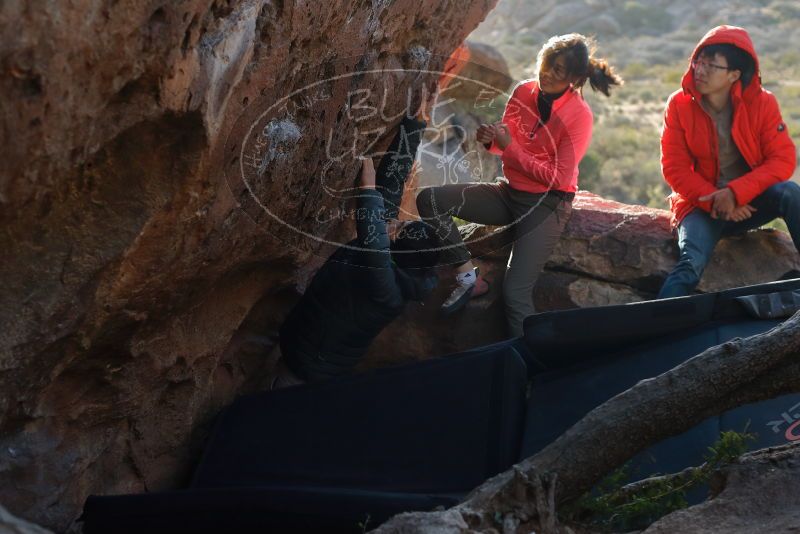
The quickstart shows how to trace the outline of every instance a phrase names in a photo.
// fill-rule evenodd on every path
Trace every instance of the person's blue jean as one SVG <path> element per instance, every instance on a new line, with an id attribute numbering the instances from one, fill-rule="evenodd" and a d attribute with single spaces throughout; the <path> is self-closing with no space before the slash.
<path id="1" fill-rule="evenodd" d="M 787 181 L 771 186 L 749 204 L 757 210 L 749 219 L 739 222 L 735 222 L 713 219 L 706 211 L 696 208 L 681 221 L 678 230 L 679 262 L 666 279 L 657 298 L 666 298 L 688 295 L 695 289 L 719 239 L 726 236 L 741 234 L 761 226 L 780 216 L 785 222 L 796 248 L 800 252 L 800 185 Z"/>

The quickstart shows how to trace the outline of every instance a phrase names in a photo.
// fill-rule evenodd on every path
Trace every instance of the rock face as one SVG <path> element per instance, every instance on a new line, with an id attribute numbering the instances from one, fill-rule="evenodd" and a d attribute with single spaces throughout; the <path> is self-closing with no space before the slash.
<path id="1" fill-rule="evenodd" d="M 0 531 L 4 534 L 52 534 L 52 531 L 45 529 L 34 524 L 16 517 L 8 512 L 4 507 L 0 506 Z"/>
<path id="2" fill-rule="evenodd" d="M 677 245 L 670 228 L 668 211 L 618 203 L 581 191 L 573 202 L 573 212 L 560 242 L 554 251 L 534 289 L 534 304 L 541 311 L 634 302 L 654 298 L 663 280 L 677 261 Z M 442 318 L 437 309 L 451 288 L 452 273 L 443 270 L 441 287 L 425 306 L 409 306 L 402 318 L 388 327 L 373 345 L 366 366 L 405 361 L 427 355 L 451 353 L 505 339 L 506 333 L 501 291 L 503 276 L 510 248 L 508 231 L 470 224 L 461 227 L 462 234 L 483 274 L 490 283 L 490 291 L 487 295 L 471 300 L 466 307 L 449 318 Z M 704 292 L 773 281 L 791 269 L 800 269 L 800 259 L 788 235 L 774 230 L 758 230 L 743 236 L 723 239 L 718 245 L 698 289 Z"/>
<path id="3" fill-rule="evenodd" d="M 430 74 L 486 15 L 496 0 L 463 3 L 439 1 L 299 2 L 257 0 L 119 1 L 84 0 L 49 3 L 45 10 L 14 0 L 0 6 L 2 168 L 0 172 L 0 245 L 4 251 L 0 274 L 0 500 L 15 514 L 62 531 L 74 520 L 88 494 L 167 489 L 181 484 L 190 470 L 210 417 L 239 392 L 259 387 L 269 377 L 276 330 L 302 283 L 347 231 L 347 193 L 359 165 L 355 155 L 382 147 L 403 114 L 414 110 L 436 78 Z"/>
<path id="4" fill-rule="evenodd" d="M 796 490 L 800 485 L 800 443 L 772 449 L 765 449 L 744 455 L 737 462 L 716 473 L 712 484 L 713 498 L 696 506 L 669 514 L 646 529 L 642 534 L 670 534 L 679 532 L 683 534 L 764 534 L 797 532 L 800 528 L 800 494 Z"/>
<path id="5" fill-rule="evenodd" d="M 503 93 L 512 85 L 512 80 L 507 63 L 501 53 L 495 48 L 487 44 L 473 41 L 466 41 L 463 46 L 467 49 L 456 60 L 464 63 L 463 67 L 459 69 L 457 75 L 442 91 L 444 96 L 464 102 L 484 101 Z"/>
<path id="6" fill-rule="evenodd" d="M 418 155 L 415 180 L 411 188 L 475 181 L 491 181 L 501 174 L 500 158 L 486 151 L 476 140 L 475 133 L 481 122 L 492 122 L 499 119 L 504 105 L 508 98 L 512 80 L 504 59 L 498 51 L 489 45 L 468 41 L 454 54 L 450 65 L 454 73 L 440 84 L 440 96 L 434 108 Z M 489 112 L 492 116 L 481 117 L 475 112 Z"/>
<path id="7" fill-rule="evenodd" d="M 0 387 L 0 500 L 12 513 L 61 532 L 71 526 L 88 494 L 158 491 L 185 483 L 215 413 L 240 393 L 263 387 L 271 376 L 277 328 L 311 274 L 351 229 L 351 191 L 361 153 L 380 152 L 403 114 L 415 111 L 448 55 L 491 9 L 495 1 L 291 2 L 277 0 L 99 1 L 50 2 L 44 10 L 19 0 L 0 3 L 0 121 L 2 164 L 0 173 Z M 540 309 L 628 301 L 651 296 L 674 259 L 665 213 L 612 204 L 585 195 L 536 292 Z M 493 292 L 446 322 L 437 317 L 435 302 L 413 308 L 377 342 L 367 366 L 444 353 L 502 338 L 504 322 L 499 294 L 507 251 L 486 240 L 473 244 Z M 797 263 L 785 235 L 764 232 L 722 244 L 704 287 L 770 280 Z M 713 274 L 737 261 L 737 280 Z M 476 237 L 489 230 L 473 228 Z"/>
<path id="8" fill-rule="evenodd" d="M 425 134 L 418 157 L 416 178 L 412 185 L 413 188 L 480 181 L 492 181 L 502 174 L 500 158 L 486 151 L 476 140 L 475 133 L 481 122 L 478 117 L 464 112 L 456 105 L 443 102 L 433 112 L 432 120 Z"/>

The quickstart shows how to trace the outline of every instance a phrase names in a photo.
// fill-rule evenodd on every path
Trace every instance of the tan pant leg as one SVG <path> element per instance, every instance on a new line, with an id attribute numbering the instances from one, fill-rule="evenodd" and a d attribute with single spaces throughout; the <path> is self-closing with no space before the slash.
<path id="1" fill-rule="evenodd" d="M 519 221 L 519 226 L 508 262 L 503 289 L 509 332 L 512 337 L 521 336 L 523 332 L 522 326 L 524 318 L 535 313 L 532 290 L 546 262 L 559 240 L 571 212 L 571 203 L 561 201 L 554 212 L 545 206 L 539 206 Z"/>

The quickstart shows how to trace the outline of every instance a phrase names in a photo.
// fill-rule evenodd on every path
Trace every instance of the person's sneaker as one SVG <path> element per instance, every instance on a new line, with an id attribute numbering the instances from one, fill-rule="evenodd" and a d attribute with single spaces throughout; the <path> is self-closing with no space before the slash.
<path id="1" fill-rule="evenodd" d="M 449 315 L 462 308 L 467 303 L 476 287 L 476 283 L 466 284 L 458 283 L 450 295 L 444 302 L 441 307 L 442 313 L 445 315 Z"/>
<path id="2" fill-rule="evenodd" d="M 489 290 L 489 284 L 480 274 L 480 270 L 476 267 L 472 272 L 464 273 L 457 276 L 457 285 L 456 287 L 442 305 L 442 311 L 446 316 L 462 308 L 470 298 L 475 298 L 486 294 Z"/>

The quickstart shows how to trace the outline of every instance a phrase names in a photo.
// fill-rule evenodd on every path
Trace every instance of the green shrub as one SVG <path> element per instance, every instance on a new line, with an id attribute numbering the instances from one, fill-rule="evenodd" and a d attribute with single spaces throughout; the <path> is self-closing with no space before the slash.
<path id="1" fill-rule="evenodd" d="M 685 69 L 670 69 L 665 72 L 662 76 L 662 80 L 665 84 L 674 85 L 678 88 L 677 86 L 681 83 L 683 76 L 685 72 Z"/>
<path id="2" fill-rule="evenodd" d="M 638 62 L 632 62 L 625 66 L 625 67 L 622 71 L 623 78 L 627 80 L 631 80 L 640 79 L 646 78 L 650 76 L 650 70 L 647 66 L 642 63 Z"/>
<path id="3" fill-rule="evenodd" d="M 650 524 L 667 514 L 688 506 L 687 494 L 690 490 L 708 483 L 712 473 L 721 467 L 734 461 L 748 450 L 748 443 L 755 439 L 756 435 L 745 432 L 726 431 L 721 434 L 719 439 L 709 448 L 703 465 L 693 470 L 682 472 L 682 476 L 664 477 L 650 480 L 648 484 L 639 485 L 635 491 L 622 490 L 632 474 L 629 463 L 614 471 L 596 485 L 594 489 L 560 511 L 563 520 L 608 532 L 647 528 Z"/>
<path id="4" fill-rule="evenodd" d="M 632 0 L 627 2 L 619 8 L 612 10 L 613 15 L 620 24 L 626 34 L 636 33 L 636 32 L 653 34 L 657 35 L 667 31 L 671 28 L 673 23 L 671 15 L 662 6 L 644 5 Z"/>
<path id="5" fill-rule="evenodd" d="M 641 123 L 629 115 L 618 113 L 613 113 L 604 117 L 603 121 L 595 127 L 592 144 L 580 164 L 579 169 L 579 183 L 580 187 L 607 198 L 630 204 L 639 204 L 663 209 L 667 207 L 665 198 L 671 191 L 662 178 L 660 167 L 660 136 L 658 131 L 650 125 Z"/>

